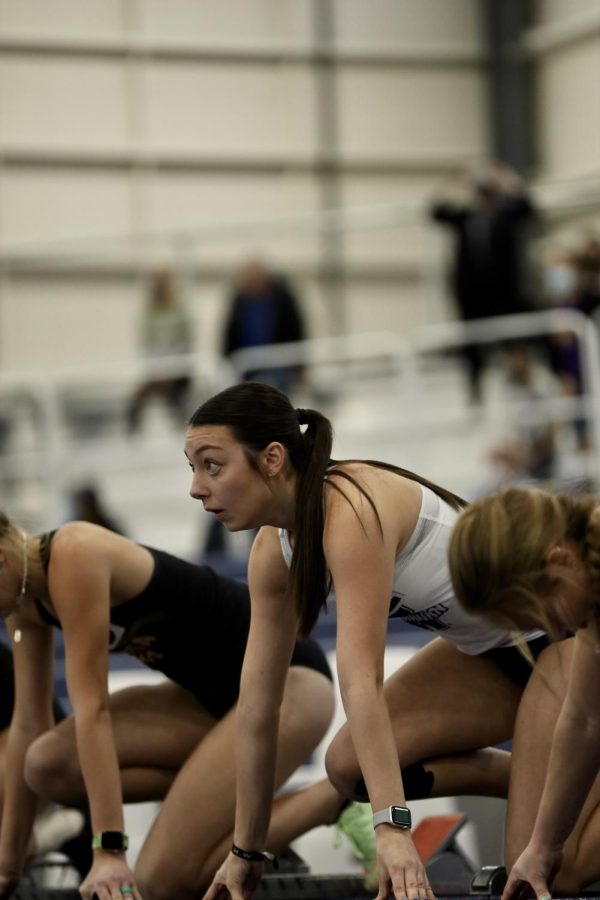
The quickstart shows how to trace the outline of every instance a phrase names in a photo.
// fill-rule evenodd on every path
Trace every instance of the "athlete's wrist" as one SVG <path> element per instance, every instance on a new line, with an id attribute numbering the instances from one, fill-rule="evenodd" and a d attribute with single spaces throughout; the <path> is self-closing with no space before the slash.
<path id="1" fill-rule="evenodd" d="M 256 862 L 263 863 L 267 861 L 272 863 L 274 868 L 278 870 L 278 861 L 274 854 L 266 850 L 250 850 L 242 848 L 235 843 L 233 843 L 231 849 L 232 854 L 238 858 L 240 858 L 247 862 Z"/>

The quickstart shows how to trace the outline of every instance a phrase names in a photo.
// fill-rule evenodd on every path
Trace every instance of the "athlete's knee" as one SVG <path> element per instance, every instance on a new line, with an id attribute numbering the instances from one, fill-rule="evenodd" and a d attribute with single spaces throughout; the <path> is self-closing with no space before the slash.
<path id="1" fill-rule="evenodd" d="M 65 743 L 51 730 L 42 735 L 31 744 L 25 756 L 24 777 L 29 788 L 40 797 L 61 802 L 72 802 L 80 796 L 79 786 L 81 782 L 80 768 L 76 756 Z"/>
<path id="2" fill-rule="evenodd" d="M 361 775 L 351 743 L 343 731 L 338 733 L 327 749 L 325 757 L 325 767 L 329 780 L 341 796 L 353 799 L 363 799 L 356 795 L 355 788 Z"/>
<path id="3" fill-rule="evenodd" d="M 303 666 L 292 666 L 288 672 L 282 708 L 282 718 L 289 726 L 299 728 L 306 738 L 314 743 L 319 742 L 325 734 L 331 723 L 335 709 L 335 695 L 332 682 L 323 674 Z"/>
<path id="4" fill-rule="evenodd" d="M 426 768 L 423 763 L 416 763 L 401 769 L 405 798 L 408 801 L 431 798 L 435 781 L 434 773 Z M 361 777 L 354 784 L 350 795 L 353 799 L 364 802 L 369 802 L 369 796 L 365 780 Z"/>
<path id="5" fill-rule="evenodd" d="M 136 881 L 144 900 L 190 900 L 194 897 L 201 896 L 210 884 L 210 878 L 199 877 L 197 870 L 197 861 L 188 860 L 187 862 L 178 858 L 155 853 L 151 856 L 142 849 L 136 863 L 134 872 Z"/>

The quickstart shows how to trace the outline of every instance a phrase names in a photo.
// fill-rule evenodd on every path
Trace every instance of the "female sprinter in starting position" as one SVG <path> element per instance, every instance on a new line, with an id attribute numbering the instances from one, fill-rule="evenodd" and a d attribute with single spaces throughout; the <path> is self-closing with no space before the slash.
<path id="1" fill-rule="evenodd" d="M 531 888 L 537 897 L 548 896 L 552 885 L 563 895 L 576 896 L 584 887 L 600 878 L 600 781 L 597 777 L 600 764 L 600 504 L 596 497 L 556 495 L 537 489 L 514 487 L 489 496 L 472 505 L 459 518 L 449 545 L 450 569 L 457 596 L 468 611 L 484 616 L 488 621 L 518 630 L 539 625 L 557 640 L 541 656 L 522 700 L 515 732 L 506 835 L 506 860 L 510 873 L 503 897 L 520 896 Z"/>
<path id="2" fill-rule="evenodd" d="M 5 802 L 0 839 L 0 897 L 8 897 L 20 879 L 37 805 L 49 799 L 72 805 L 88 803 L 94 836 L 93 864 L 79 891 L 84 899 L 113 900 L 125 895 L 144 900 L 184 900 L 205 889 L 230 848 L 234 816 L 233 719 L 249 625 L 248 587 L 89 523 L 72 522 L 41 536 L 28 535 L 0 513 L 0 615 L 6 617 L 14 648 L 15 703 L 6 752 Z M 332 677 L 321 649 L 313 642 L 297 643 L 288 677 L 281 683 L 281 716 L 274 787 L 283 783 L 317 746 L 330 724 L 334 705 Z M 127 865 L 122 802 L 165 799 L 133 870 Z M 168 676 L 163 684 L 130 687 L 108 696 L 108 652 L 126 652 Z M 67 687 L 75 715 L 55 726 L 52 712 L 53 626 L 60 626 L 64 635 Z M 284 828 L 270 837 L 280 848 L 303 831 L 302 805 L 291 795 L 302 812 L 288 824 L 283 800 Z M 340 813 L 332 804 L 329 823 Z"/>
<path id="3" fill-rule="evenodd" d="M 452 595 L 446 556 L 449 531 L 464 503 L 455 495 L 411 473 L 383 463 L 355 460 L 331 461 L 331 422 L 314 410 L 294 410 L 285 395 L 270 386 L 246 382 L 227 389 L 203 404 L 190 418 L 185 452 L 193 471 L 191 494 L 231 531 L 261 527 L 248 564 L 252 618 L 238 707 L 237 801 L 234 846 L 206 897 L 214 900 L 225 887 L 234 900 L 242 900 L 260 879 L 262 851 L 268 844 L 268 829 L 275 774 L 278 718 L 289 661 L 298 633 L 309 634 L 329 593 L 334 591 L 337 605 L 337 667 L 347 722 L 328 750 L 326 763 L 331 786 L 321 786 L 323 802 L 327 791 L 370 801 L 375 817 L 380 898 L 388 894 L 390 881 L 397 900 L 432 897 L 431 889 L 411 837 L 406 799 L 464 793 L 506 796 L 509 774 L 509 754 L 489 747 L 511 737 L 516 711 L 529 670 L 509 632 L 465 614 Z M 438 635 L 383 684 L 387 618 L 397 615 Z M 533 656 L 547 640 L 539 632 L 528 636 Z"/>

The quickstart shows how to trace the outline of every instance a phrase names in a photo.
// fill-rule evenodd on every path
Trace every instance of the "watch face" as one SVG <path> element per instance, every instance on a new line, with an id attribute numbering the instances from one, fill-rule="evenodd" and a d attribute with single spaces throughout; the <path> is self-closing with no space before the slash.
<path id="1" fill-rule="evenodd" d="M 393 806 L 391 809 L 391 817 L 394 824 L 402 827 L 409 828 L 411 827 L 411 814 L 409 810 L 401 807 Z"/>
<path id="2" fill-rule="evenodd" d="M 101 839 L 101 843 L 102 849 L 119 852 L 126 849 L 126 841 L 125 837 L 121 832 L 111 831 L 102 832 Z"/>

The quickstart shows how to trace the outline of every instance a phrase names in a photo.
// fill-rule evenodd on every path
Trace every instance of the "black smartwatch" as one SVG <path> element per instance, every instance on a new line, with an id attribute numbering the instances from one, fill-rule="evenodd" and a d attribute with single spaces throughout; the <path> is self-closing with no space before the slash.
<path id="1" fill-rule="evenodd" d="M 128 848 L 129 840 L 127 835 L 119 831 L 105 831 L 93 836 L 92 843 L 92 849 L 95 850 L 99 849 L 110 852 L 117 853 L 125 852 Z"/>
<path id="2" fill-rule="evenodd" d="M 375 828 L 382 824 L 389 824 L 402 829 L 407 830 L 411 829 L 412 823 L 411 814 L 409 809 L 405 807 L 395 806 L 391 806 L 383 810 L 377 812 L 373 814 L 373 827 Z"/>

